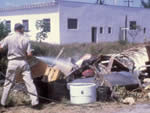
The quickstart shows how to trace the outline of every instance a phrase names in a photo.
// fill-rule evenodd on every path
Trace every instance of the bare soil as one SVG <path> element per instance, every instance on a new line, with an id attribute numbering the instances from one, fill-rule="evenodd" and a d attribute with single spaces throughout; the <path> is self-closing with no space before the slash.
<path id="1" fill-rule="evenodd" d="M 64 104 L 60 103 L 55 103 L 45 104 L 43 105 L 41 110 L 35 110 L 31 108 L 28 106 L 20 106 L 10 107 L 6 109 L 7 108 L 0 108 L 0 113 L 113 113 L 120 110 L 121 109 L 127 107 L 127 105 L 120 104 L 115 102 L 109 102 L 105 103 L 97 102 L 96 103 L 81 105 L 73 105 L 68 103 Z"/>
<path id="2" fill-rule="evenodd" d="M 135 105 L 129 105 L 123 104 L 120 102 L 113 101 L 107 102 L 97 102 L 89 104 L 79 105 L 75 105 L 71 104 L 69 100 L 65 99 L 64 99 L 60 102 L 55 103 L 55 102 L 41 104 L 42 106 L 41 110 L 35 110 L 31 108 L 29 103 L 30 101 L 29 97 L 24 94 L 20 92 L 14 93 L 16 92 L 12 92 L 9 97 L 11 97 L 9 100 L 10 105 L 12 105 L 12 107 L 5 108 L 1 107 L 0 108 L 0 113 L 150 113 L 150 100 L 147 99 L 149 98 L 144 98 L 144 95 L 142 98 L 138 98 L 136 101 Z M 0 93 L 2 92 L 0 89 Z"/>
<path id="3" fill-rule="evenodd" d="M 115 102 L 104 102 L 106 103 L 98 102 L 90 104 L 78 105 L 73 105 L 68 102 L 64 103 L 54 103 L 54 102 L 47 104 L 43 104 L 42 109 L 40 110 L 35 110 L 31 108 L 28 106 L 23 106 L 25 105 L 20 106 L 10 107 L 6 109 L 7 108 L 0 108 L 0 113 L 150 113 L 150 105 L 148 101 L 144 102 L 140 101 L 142 102 L 138 102 L 134 105 L 127 105 Z"/>

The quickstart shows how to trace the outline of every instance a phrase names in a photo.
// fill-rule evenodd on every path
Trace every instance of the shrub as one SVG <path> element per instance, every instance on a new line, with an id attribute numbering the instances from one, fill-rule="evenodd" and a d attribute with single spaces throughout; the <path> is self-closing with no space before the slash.
<path id="1" fill-rule="evenodd" d="M 5 73 L 7 65 L 7 51 L 2 51 L 0 54 L 0 72 L 1 70 L 4 74 Z M 8 34 L 9 32 L 7 28 L 3 22 L 0 22 L 0 41 L 5 38 Z"/>
<path id="2" fill-rule="evenodd" d="M 2 21 L 1 23 L 0 21 L 0 40 L 1 40 L 7 36 L 9 32 L 7 28 Z"/>
<path id="3" fill-rule="evenodd" d="M 40 30 L 36 35 L 37 42 L 38 41 L 42 42 L 41 41 L 46 39 L 48 37 L 47 34 L 46 30 L 45 29 L 47 25 L 46 26 L 46 22 L 45 24 L 43 20 L 37 20 L 36 22 L 36 26 L 35 24 L 37 30 Z"/>

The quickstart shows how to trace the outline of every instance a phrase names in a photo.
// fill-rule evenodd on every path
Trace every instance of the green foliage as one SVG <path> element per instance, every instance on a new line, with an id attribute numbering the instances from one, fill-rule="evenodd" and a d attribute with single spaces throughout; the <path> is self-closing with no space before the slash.
<path id="1" fill-rule="evenodd" d="M 46 27 L 46 25 L 43 20 L 37 20 L 36 23 L 36 29 L 40 31 L 36 34 L 36 38 L 38 42 L 39 40 L 41 43 L 41 41 L 46 39 L 48 37 L 47 34 L 47 33 L 44 28 Z"/>
<path id="2" fill-rule="evenodd" d="M 146 0 L 148 1 L 146 2 L 143 0 L 141 0 L 141 3 L 144 8 L 150 8 L 150 0 Z"/>
<path id="3" fill-rule="evenodd" d="M 0 40 L 1 40 L 7 36 L 9 32 L 7 28 L 2 21 L 1 23 L 0 21 Z"/>
<path id="4" fill-rule="evenodd" d="M 4 73 L 6 72 L 7 64 L 7 51 L 1 51 L 0 54 L 0 71 Z M 0 22 L 0 42 L 2 40 L 8 35 L 9 31 L 8 32 L 7 28 L 3 22 Z M 0 79 L 1 79 L 1 78 L 0 77 Z"/>
<path id="5" fill-rule="evenodd" d="M 7 64 L 7 53 L 8 52 L 4 51 L 0 53 L 0 71 L 4 73 L 6 72 Z"/>

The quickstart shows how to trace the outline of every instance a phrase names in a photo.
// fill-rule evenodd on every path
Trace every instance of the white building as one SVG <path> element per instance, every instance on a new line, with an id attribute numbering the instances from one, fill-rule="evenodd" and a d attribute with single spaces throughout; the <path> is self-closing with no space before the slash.
<path id="1" fill-rule="evenodd" d="M 89 3 L 75 2 L 58 0 L 55 2 L 45 3 L 28 5 L 24 6 L 17 7 L 11 8 L 6 8 L 0 9 L 0 19 L 1 21 L 5 20 L 9 29 L 13 32 L 14 24 L 19 22 L 25 25 L 26 32 L 30 35 L 32 40 L 36 40 L 36 36 L 37 30 L 35 24 L 37 20 L 44 20 L 45 23 L 47 23 L 48 38 L 44 41 L 49 43 L 56 44 L 79 43 L 102 42 L 110 41 L 127 40 L 131 42 L 144 42 L 144 40 L 150 40 L 150 10 L 143 8 L 133 8 L 117 6 L 101 5 Z"/>

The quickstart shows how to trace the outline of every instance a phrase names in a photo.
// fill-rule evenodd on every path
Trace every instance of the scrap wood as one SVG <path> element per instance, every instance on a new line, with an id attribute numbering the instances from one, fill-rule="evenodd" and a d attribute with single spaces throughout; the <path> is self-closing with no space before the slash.
<path id="1" fill-rule="evenodd" d="M 60 51 L 56 57 L 56 60 L 61 56 L 64 50 L 64 46 Z"/>
<path id="2" fill-rule="evenodd" d="M 109 70 L 108 72 L 107 66 L 104 65 L 100 63 L 96 66 L 97 68 L 100 72 L 102 74 L 107 74 L 111 72 Z"/>
<path id="3" fill-rule="evenodd" d="M 76 63 L 77 66 L 81 67 L 83 63 L 83 61 L 91 59 L 92 55 L 90 54 L 85 54 L 84 56 L 79 59 Z"/>
<path id="4" fill-rule="evenodd" d="M 109 61 L 107 68 L 108 72 L 111 72 L 114 61 L 115 58 L 112 56 Z"/>
<path id="5" fill-rule="evenodd" d="M 145 45 L 148 56 L 150 62 L 150 45 Z"/>
<path id="6" fill-rule="evenodd" d="M 126 70 L 124 71 L 129 71 L 129 67 L 130 66 L 126 65 L 120 61 L 118 59 L 114 58 L 114 64 L 116 64 L 121 71 Z"/>
<path id="7" fill-rule="evenodd" d="M 64 77 L 62 72 L 58 69 L 54 67 L 47 67 L 42 80 L 44 82 L 50 82 L 58 80 L 63 78 Z"/>
<path id="8" fill-rule="evenodd" d="M 112 56 L 109 61 L 107 68 L 108 72 L 111 72 L 113 70 L 113 66 L 117 66 L 118 70 L 117 68 L 118 71 L 124 71 L 122 70 L 126 71 L 129 71 L 129 67 L 128 69 L 129 66 L 124 64 L 125 63 L 118 60 L 118 59 Z M 116 71 L 116 70 L 115 69 L 115 71 Z"/>
<path id="9" fill-rule="evenodd" d="M 119 56 L 115 56 L 113 55 L 111 56 L 110 57 L 108 61 L 107 59 L 107 63 L 105 60 L 105 62 L 102 60 L 100 60 L 99 64 L 105 65 L 107 72 L 109 73 L 113 71 L 129 71 L 130 70 L 128 65 L 127 65 L 123 62 L 120 61 L 118 57 Z M 103 57 L 104 59 L 104 56 Z"/>
<path id="10" fill-rule="evenodd" d="M 145 66 L 145 63 L 148 59 L 147 53 L 145 48 L 143 45 L 142 47 L 134 48 L 129 49 L 119 54 L 107 55 L 99 55 L 98 57 L 87 59 L 89 60 L 84 61 L 82 65 L 77 69 L 72 71 L 69 75 L 72 75 L 76 73 L 84 71 L 84 66 L 90 67 L 94 66 L 94 69 L 92 68 L 97 73 L 99 73 L 95 76 L 100 75 L 100 76 L 102 75 L 104 76 L 108 74 L 111 75 L 112 72 L 119 72 L 123 71 L 128 72 L 132 72 L 127 74 L 132 75 L 136 74 L 134 73 L 132 73 L 134 68 L 136 68 L 137 69 L 133 71 L 139 71 L 137 70 L 143 63 Z M 139 83 L 138 74 L 137 77 L 133 79 L 135 79 L 137 80 L 136 83 Z M 121 76 L 122 74 L 123 73 L 119 73 L 117 74 L 121 74 L 117 76 Z M 101 80 L 99 81 L 105 81 L 100 77 Z M 141 62 L 141 58 L 145 58 L 142 60 Z M 130 79 L 130 76 L 129 77 Z"/>
<path id="11" fill-rule="evenodd" d="M 39 77 L 43 76 L 48 66 L 49 65 L 45 63 L 38 59 L 34 57 L 31 59 L 30 65 L 31 67 L 31 73 L 33 78 Z M 19 82 L 23 82 L 23 77 L 22 79 L 23 75 L 19 75 L 21 74 L 17 75 L 16 76 L 16 81 Z"/>
<path id="12" fill-rule="evenodd" d="M 122 52 L 123 53 L 117 54 L 113 54 L 108 56 L 108 54 L 106 57 L 106 55 L 102 57 L 103 59 L 102 58 L 101 63 L 105 64 L 105 66 L 106 64 L 108 69 L 111 73 L 111 69 L 114 67 L 112 66 L 118 66 L 118 67 L 119 70 L 133 71 L 133 69 L 138 70 L 139 67 L 146 64 L 146 62 L 150 61 L 149 60 L 147 52 L 145 46 L 141 46 L 136 48 L 131 48 Z M 119 69 L 119 68 L 123 68 L 121 69 Z"/>

